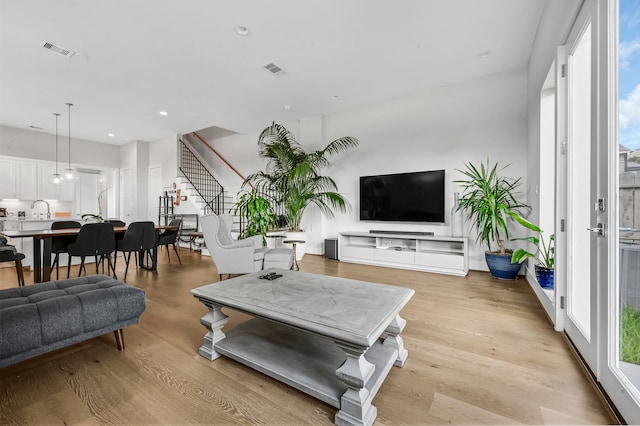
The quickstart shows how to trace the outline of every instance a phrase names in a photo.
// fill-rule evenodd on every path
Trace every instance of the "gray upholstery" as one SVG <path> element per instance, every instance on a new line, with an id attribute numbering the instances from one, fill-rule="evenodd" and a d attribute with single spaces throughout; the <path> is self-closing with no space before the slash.
<path id="1" fill-rule="evenodd" d="M 29 358 L 122 328 L 137 323 L 146 306 L 146 296 L 143 290 L 125 284 L 105 275 L 94 275 L 90 276 L 42 283 L 23 287 L 0 290 L 0 368 Z"/>
<path id="2" fill-rule="evenodd" d="M 264 258 L 263 269 L 277 268 L 289 270 L 293 267 L 293 250 L 286 248 L 277 248 L 275 249 L 271 249 L 265 254 Z"/>
<path id="3" fill-rule="evenodd" d="M 238 274 L 249 273 L 262 270 L 264 255 L 268 248 L 262 246 L 262 238 L 258 236 L 242 240 L 233 240 L 231 236 L 230 224 L 231 216 L 210 214 L 202 217 L 200 222 L 204 238 L 206 245 L 220 275 L 225 274 Z"/>
<path id="4" fill-rule="evenodd" d="M 263 246 L 262 236 L 255 236 L 240 240 L 234 240 L 231 236 L 232 217 L 228 214 L 217 215 L 211 214 L 202 217 L 200 222 L 206 246 L 215 264 L 221 279 L 223 274 L 241 274 L 255 272 L 267 268 L 263 265 L 267 264 L 271 267 L 290 269 L 293 262 L 293 250 L 285 248 L 270 250 Z"/>

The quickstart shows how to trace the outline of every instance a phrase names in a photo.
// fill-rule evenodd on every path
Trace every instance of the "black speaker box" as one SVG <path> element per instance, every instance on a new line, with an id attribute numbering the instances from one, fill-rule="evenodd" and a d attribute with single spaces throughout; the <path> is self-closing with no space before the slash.
<path id="1" fill-rule="evenodd" d="M 325 258 L 330 259 L 338 260 L 338 240 L 336 239 L 325 239 L 324 242 L 324 254 Z"/>

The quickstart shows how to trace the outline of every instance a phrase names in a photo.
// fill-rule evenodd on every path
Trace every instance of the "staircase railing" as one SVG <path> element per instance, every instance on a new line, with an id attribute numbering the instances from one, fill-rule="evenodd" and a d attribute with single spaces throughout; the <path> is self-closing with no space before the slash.
<path id="1" fill-rule="evenodd" d="M 183 140 L 179 140 L 180 148 L 180 164 L 179 169 L 186 179 L 188 180 L 195 190 L 205 202 L 204 213 L 206 214 L 210 213 L 221 214 L 225 211 L 224 206 L 224 188 L 203 163 Z"/>

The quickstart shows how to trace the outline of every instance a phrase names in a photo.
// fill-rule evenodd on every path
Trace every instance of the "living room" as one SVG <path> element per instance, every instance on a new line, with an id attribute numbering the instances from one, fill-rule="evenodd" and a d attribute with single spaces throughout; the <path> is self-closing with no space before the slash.
<path id="1" fill-rule="evenodd" d="M 442 169 L 446 171 L 445 204 L 449 210 L 453 204 L 453 194 L 460 190 L 454 182 L 466 162 L 488 160 L 507 166 L 507 175 L 523 178 L 522 197 L 533 207 L 530 219 L 538 221 L 540 209 L 538 189 L 542 167 L 540 157 L 540 91 L 556 56 L 556 49 L 567 37 L 580 8 L 581 1 L 532 1 L 539 17 L 533 30 L 529 27 L 530 47 L 517 61 L 520 65 L 495 72 L 481 73 L 475 77 L 409 91 L 391 98 L 370 98 L 366 104 L 345 108 L 334 105 L 349 98 L 326 100 L 335 109 L 329 112 L 301 107 L 277 96 L 273 103 L 278 105 L 277 111 L 272 106 L 270 118 L 259 125 L 229 127 L 238 131 L 222 130 L 206 139 L 245 176 L 264 168 L 264 161 L 257 156 L 257 138 L 261 130 L 275 120 L 284 124 L 295 133 L 304 145 L 313 148 L 342 136 L 353 136 L 361 140 L 358 148 L 336 158 L 329 172 L 354 208 L 329 220 L 314 210 L 309 211 L 302 221 L 308 235 L 308 254 L 322 255 L 324 238 L 334 238 L 342 231 L 367 231 L 373 228 L 384 228 L 393 231 L 430 231 L 438 235 L 450 235 L 449 223 L 432 224 L 398 223 L 372 224 L 358 219 L 358 177 L 367 175 Z M 83 122 L 90 122 L 89 113 L 79 101 L 73 117 L 78 129 L 73 138 L 73 164 L 96 168 L 128 169 L 135 178 L 131 187 L 131 216 L 135 221 L 154 217 L 149 199 L 149 167 L 161 165 L 162 187 L 170 187 L 177 175 L 176 142 L 180 134 L 216 127 L 218 122 L 197 120 L 177 126 L 172 120 L 176 112 L 169 111 L 169 117 L 153 117 L 164 135 L 153 138 L 137 136 L 117 144 L 96 142 L 97 138 L 84 137 Z M 45 131 L 29 129 L 30 122 L 7 119 L 0 122 L 0 156 L 52 161 L 52 132 L 48 121 Z M 483 246 L 471 243 L 469 256 L 470 270 L 487 271 Z M 538 296 L 553 324 L 548 327 L 561 332 L 562 322 L 555 314 L 561 303 Z M 467 59 L 475 67 L 487 61 L 501 61 L 499 51 L 480 58 L 484 52 L 472 46 Z M 242 110 L 250 103 L 229 101 L 231 111 Z M 393 86 L 393 80 L 403 80 L 403 69 L 396 69 L 388 85 Z M 226 186 L 239 189 L 241 178 L 229 178 Z M 48 117 L 58 107 L 52 102 L 46 105 Z M 456 69 L 438 70 L 442 74 L 456 74 Z M 274 84 L 281 86 L 287 77 L 279 77 Z M 376 272 L 362 272 L 361 279 L 372 276 Z M 186 102 L 181 109 L 188 111 L 193 107 Z M 525 276 L 519 279 L 527 284 L 532 278 Z M 375 68 L 367 68 L 364 72 L 378 73 Z M 155 96 L 149 95 L 149 103 L 155 103 Z M 218 111 L 220 118 L 228 114 Z M 427 69 L 438 69 L 437 64 Z"/>

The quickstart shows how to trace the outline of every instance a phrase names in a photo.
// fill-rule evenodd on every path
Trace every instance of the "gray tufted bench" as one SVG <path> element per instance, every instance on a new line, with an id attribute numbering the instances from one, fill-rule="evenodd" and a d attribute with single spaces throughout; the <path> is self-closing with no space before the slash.
<path id="1" fill-rule="evenodd" d="M 124 350 L 122 328 L 137 323 L 146 306 L 146 296 L 143 290 L 125 284 L 105 275 L 89 276 L 41 283 L 23 287 L 0 290 L 0 368 L 5 366 L 91 338 L 113 331 L 115 333 L 118 350 Z"/>

